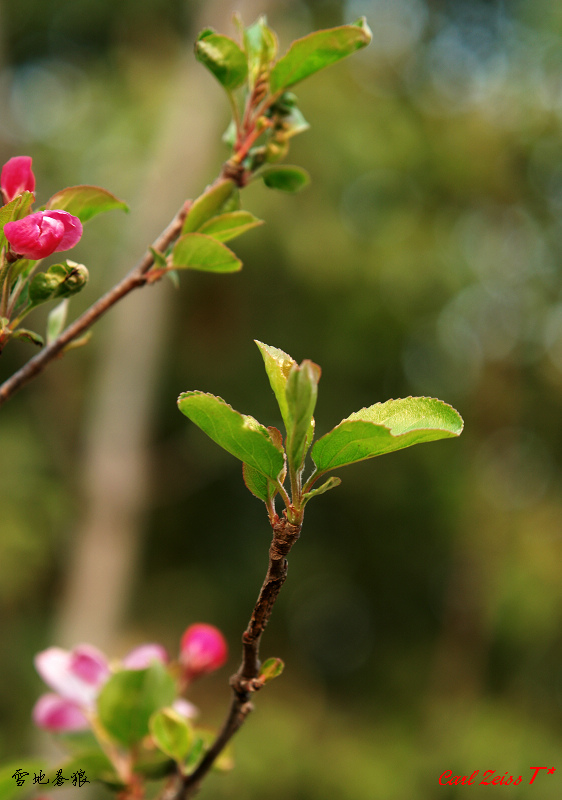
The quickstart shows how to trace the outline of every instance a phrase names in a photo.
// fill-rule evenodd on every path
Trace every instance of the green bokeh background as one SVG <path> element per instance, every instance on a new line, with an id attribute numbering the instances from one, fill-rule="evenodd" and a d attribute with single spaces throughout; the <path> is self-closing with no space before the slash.
<path id="1" fill-rule="evenodd" d="M 29 722 L 32 705 L 43 688 L 31 664 L 34 652 L 60 641 L 74 563 L 72 553 L 90 504 L 91 444 L 109 347 L 141 365 L 136 384 L 106 402 L 111 417 L 149 389 L 142 450 L 149 471 L 135 516 L 134 568 L 117 628 L 105 632 L 116 657 L 143 640 L 161 640 L 173 652 L 186 625 L 201 620 L 221 626 L 232 647 L 229 667 L 194 688 L 193 698 L 208 725 L 218 725 L 228 700 L 227 675 L 237 667 L 237 645 L 265 571 L 269 533 L 265 511 L 243 486 L 240 467 L 177 412 L 175 398 L 188 388 L 212 392 L 269 426 L 279 419 L 254 338 L 322 365 L 316 422 L 319 435 L 363 405 L 409 395 L 437 396 L 458 408 L 467 426 L 461 439 L 414 448 L 341 470 L 342 486 L 309 505 L 302 537 L 291 556 L 289 578 L 263 642 L 263 655 L 284 658 L 286 673 L 256 699 L 257 709 L 235 743 L 236 770 L 228 776 L 211 776 L 200 797 L 313 800 L 429 800 L 499 792 L 510 798 L 560 798 L 562 774 L 562 491 L 562 6 L 553 0 L 313 0 L 267 4 L 268 17 L 283 46 L 309 31 L 366 16 L 375 36 L 370 48 L 302 84 L 297 93 L 312 130 L 294 140 L 289 160 L 310 170 L 312 185 L 293 197 L 256 184 L 245 190 L 244 205 L 268 223 L 232 244 L 245 263 L 238 275 L 183 274 L 179 292 L 159 285 L 143 291 L 156 302 L 162 292 L 166 309 L 117 335 L 109 317 L 100 322 L 88 347 L 69 354 L 2 409 L 0 421 L 0 760 L 15 759 L 40 749 Z M 230 4 L 160 0 L 23 0 L 0 5 L 0 156 L 32 155 L 40 203 L 64 185 L 101 184 L 131 204 L 128 219 L 116 212 L 91 222 L 73 257 L 89 266 L 92 284 L 70 306 L 74 315 L 126 272 L 186 196 L 196 196 L 217 172 L 226 152 L 219 139 L 228 121 L 226 101 L 190 51 L 198 27 L 222 14 L 230 35 Z M 524 776 L 521 786 L 493 789 L 438 786 L 443 771 L 469 776 L 476 769 Z M 170 155 L 165 133 L 182 126 L 210 171 L 192 185 L 192 158 Z M 182 77 L 202 81 L 205 103 L 184 109 L 176 90 Z M 27 359 L 31 346 L 15 342 L 2 354 L 1 376 L 7 376 Z M 141 370 L 146 333 L 157 349 L 156 368 Z M 88 601 L 94 610 L 112 580 L 99 579 Z M 215 109 L 211 136 L 198 126 L 207 106 Z M 559 768 L 527 785 L 535 765 Z M 75 640 L 106 646 L 83 626 Z M 111 525 L 100 546 L 111 548 Z"/>

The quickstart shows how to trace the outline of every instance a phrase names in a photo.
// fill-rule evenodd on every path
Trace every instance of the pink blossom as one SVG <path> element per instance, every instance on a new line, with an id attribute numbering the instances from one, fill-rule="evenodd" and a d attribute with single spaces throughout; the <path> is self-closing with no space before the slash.
<path id="1" fill-rule="evenodd" d="M 25 156 L 20 156 L 12 158 L 4 164 L 0 177 L 0 184 L 3 197 L 4 203 L 8 203 L 18 195 L 25 191 L 34 192 L 35 186 L 35 177 L 31 168 L 32 161 L 31 157 Z"/>
<path id="2" fill-rule="evenodd" d="M 36 669 L 47 685 L 63 698 L 72 702 L 79 706 L 87 708 L 92 707 L 99 691 L 110 675 L 109 666 L 105 657 L 101 652 L 91 645 L 84 644 L 76 647 L 70 652 L 53 646 L 35 656 Z"/>
<path id="3" fill-rule="evenodd" d="M 122 665 L 127 669 L 134 670 L 147 669 L 154 661 L 158 661 L 164 664 L 168 663 L 168 655 L 164 647 L 156 643 L 148 643 L 139 646 L 128 653 L 122 660 Z"/>
<path id="4" fill-rule="evenodd" d="M 49 210 L 32 213 L 20 220 L 15 220 L 6 224 L 4 228 L 4 234 L 15 254 L 34 260 L 41 259 L 54 253 L 70 249 L 76 245 L 82 236 L 82 224 L 78 218 L 62 210 Z"/>
<path id="5" fill-rule="evenodd" d="M 35 705 L 32 714 L 33 721 L 39 728 L 53 732 L 58 732 L 82 730 L 89 728 L 89 721 L 79 706 L 72 701 L 55 694 L 43 694 Z"/>
<path id="6" fill-rule="evenodd" d="M 180 660 L 184 666 L 186 677 L 190 680 L 217 669 L 226 662 L 228 655 L 228 648 L 222 633 L 214 626 L 203 623 L 197 623 L 189 627 L 182 636 L 180 650 Z"/>

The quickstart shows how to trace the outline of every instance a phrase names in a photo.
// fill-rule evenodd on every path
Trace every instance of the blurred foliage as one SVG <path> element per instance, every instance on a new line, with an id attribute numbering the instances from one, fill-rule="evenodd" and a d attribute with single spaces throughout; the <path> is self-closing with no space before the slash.
<path id="1" fill-rule="evenodd" d="M 262 363 L 252 339 L 260 339 L 324 367 L 316 425 L 319 436 L 354 409 L 393 397 L 422 393 L 449 401 L 463 414 L 467 427 L 461 439 L 398 453 L 347 469 L 342 486 L 313 505 L 291 559 L 290 576 L 264 641 L 264 656 L 282 656 L 287 670 L 257 700 L 258 709 L 235 742 L 236 771 L 211 778 L 201 797 L 340 798 L 459 798 L 463 789 L 438 787 L 439 774 L 491 769 L 525 776 L 514 797 L 560 797 L 558 772 L 527 786 L 530 765 L 556 765 L 562 742 L 562 492 L 562 281 L 562 6 L 552 0 L 432 0 L 313 0 L 279 5 L 270 18 L 284 45 L 312 29 L 366 16 L 375 36 L 369 49 L 302 86 L 298 99 L 312 130 L 294 143 L 293 159 L 311 172 L 312 185 L 296 198 L 249 186 L 245 206 L 268 223 L 239 242 L 245 269 L 237 276 L 188 275 L 169 310 L 169 341 L 161 369 L 151 455 L 153 470 L 144 559 L 131 607 L 131 632 L 172 643 L 188 622 L 201 619 L 222 626 L 233 644 L 242 630 L 265 570 L 268 527 L 261 505 L 243 486 L 239 466 L 176 412 L 175 399 L 182 390 L 199 389 L 223 396 L 267 424 L 279 425 L 274 398 L 263 390 Z M 31 154 L 45 200 L 61 186 L 80 182 L 104 185 L 136 209 L 169 80 L 194 35 L 190 2 L 27 1 L 2 5 L 4 64 L 0 77 L 1 155 Z M 48 643 L 68 542 L 80 503 L 77 467 L 102 321 L 90 346 L 70 355 L 1 411 L 0 627 L 5 645 L 0 656 L 0 756 L 15 758 L 29 751 L 27 716 L 40 687 L 30 659 Z M 75 256 L 91 269 L 91 287 L 74 302 L 85 303 L 113 282 L 122 220 L 116 216 L 93 223 Z M 229 693 L 220 676 L 199 687 L 194 699 L 218 724 Z M 2 375 L 12 372 L 30 352 L 18 342 L 2 358 Z M 216 165 L 223 155 L 217 130 Z"/>

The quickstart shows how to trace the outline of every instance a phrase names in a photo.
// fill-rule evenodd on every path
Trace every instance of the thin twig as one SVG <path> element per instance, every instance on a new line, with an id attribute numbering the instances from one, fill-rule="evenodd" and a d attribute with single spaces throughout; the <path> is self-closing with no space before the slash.
<path id="1" fill-rule="evenodd" d="M 285 518 L 277 518 L 273 526 L 273 537 L 269 552 L 269 561 L 267 573 L 247 627 L 242 637 L 243 649 L 242 661 L 238 670 L 230 679 L 233 695 L 229 712 L 217 737 L 194 772 L 187 776 L 178 778 L 174 785 L 164 791 L 161 800 L 187 800 L 196 794 L 202 781 L 230 740 L 243 724 L 247 716 L 253 709 L 251 698 L 254 692 L 262 688 L 263 684 L 259 679 L 260 666 L 259 653 L 260 641 L 282 586 L 286 578 L 288 569 L 287 556 L 300 535 L 301 525 L 292 524 Z"/>

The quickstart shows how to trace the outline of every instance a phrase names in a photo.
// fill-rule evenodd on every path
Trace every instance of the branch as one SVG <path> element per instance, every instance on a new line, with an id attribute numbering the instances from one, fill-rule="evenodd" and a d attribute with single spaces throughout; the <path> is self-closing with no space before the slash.
<path id="1" fill-rule="evenodd" d="M 277 518 L 273 526 L 273 538 L 269 552 L 269 563 L 267 573 L 247 627 L 242 637 L 243 649 L 242 661 L 238 670 L 230 679 L 233 695 L 229 712 L 215 741 L 193 773 L 177 780 L 174 785 L 163 793 L 161 800 L 187 800 L 195 795 L 199 789 L 201 782 L 211 768 L 216 759 L 234 735 L 238 731 L 253 708 L 251 701 L 252 694 L 264 685 L 259 679 L 260 664 L 259 651 L 261 639 L 288 571 L 287 556 L 300 535 L 301 525 L 292 524 L 285 518 Z"/>

